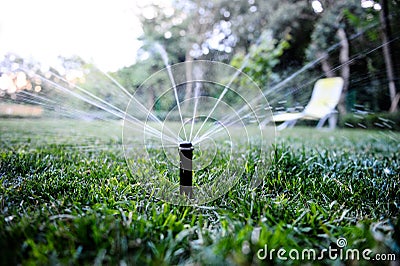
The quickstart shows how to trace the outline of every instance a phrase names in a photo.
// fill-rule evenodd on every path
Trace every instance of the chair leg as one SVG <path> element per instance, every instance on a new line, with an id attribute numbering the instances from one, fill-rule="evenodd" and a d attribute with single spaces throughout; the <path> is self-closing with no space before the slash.
<path id="1" fill-rule="evenodd" d="M 278 130 L 279 131 L 280 131 L 284 129 L 288 126 L 288 121 L 286 121 L 284 122 L 275 128 Z"/>
<path id="2" fill-rule="evenodd" d="M 336 127 L 338 118 L 338 114 L 336 113 L 332 113 L 329 118 L 329 129 L 334 130 Z"/>
<path id="3" fill-rule="evenodd" d="M 333 130 L 334 129 L 335 129 L 337 122 L 337 113 L 332 113 L 330 114 L 329 114 L 320 119 L 316 127 L 316 128 L 321 129 L 327 120 L 328 120 L 329 125 L 329 129 Z"/>
<path id="4" fill-rule="evenodd" d="M 283 122 L 283 123 L 278 126 L 277 125 L 277 130 L 280 131 L 288 127 L 290 128 L 294 127 L 295 123 L 296 125 L 297 120 L 290 120 Z"/>
<path id="5" fill-rule="evenodd" d="M 289 123 L 288 127 L 291 128 L 293 128 L 297 122 L 297 118 L 296 120 L 292 120 L 288 121 Z"/>
<path id="6" fill-rule="evenodd" d="M 322 117 L 319 121 L 316 127 L 318 129 L 322 128 L 329 116 L 330 115 L 325 115 L 327 116 Z"/>

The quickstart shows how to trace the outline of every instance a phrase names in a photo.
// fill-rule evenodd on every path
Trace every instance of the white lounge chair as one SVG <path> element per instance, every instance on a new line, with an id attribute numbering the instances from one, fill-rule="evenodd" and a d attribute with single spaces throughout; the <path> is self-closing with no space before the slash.
<path id="1" fill-rule="evenodd" d="M 322 128 L 325 122 L 329 119 L 329 128 L 335 128 L 337 121 L 337 112 L 335 109 L 339 102 L 343 87 L 344 82 L 341 77 L 334 77 L 330 78 L 326 78 L 320 79 L 315 83 L 311 98 L 309 102 L 302 112 L 294 113 L 282 113 L 273 115 L 273 122 L 284 122 L 277 127 L 278 131 L 288 127 L 293 127 L 296 123 L 298 119 L 319 120 L 316 128 Z"/>

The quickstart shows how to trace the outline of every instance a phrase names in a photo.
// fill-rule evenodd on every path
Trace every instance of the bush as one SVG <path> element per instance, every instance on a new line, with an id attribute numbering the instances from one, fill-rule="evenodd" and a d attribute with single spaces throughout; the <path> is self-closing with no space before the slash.
<path id="1" fill-rule="evenodd" d="M 400 131 L 400 112 L 392 113 L 376 113 L 361 112 L 357 113 L 352 113 L 345 115 L 339 116 L 338 127 L 343 128 L 361 128 L 372 129 L 387 130 L 391 130 Z"/>

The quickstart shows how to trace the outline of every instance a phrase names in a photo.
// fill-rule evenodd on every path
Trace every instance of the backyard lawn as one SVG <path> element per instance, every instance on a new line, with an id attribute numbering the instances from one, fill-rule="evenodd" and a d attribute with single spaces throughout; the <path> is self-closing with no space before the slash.
<path id="1" fill-rule="evenodd" d="M 270 161 L 258 167 L 258 172 L 246 171 L 235 186 L 226 194 L 216 200 L 200 206 L 175 206 L 158 199 L 144 190 L 140 179 L 127 166 L 122 147 L 121 126 L 120 122 L 83 122 L 71 120 L 3 119 L 0 123 L 0 265 L 21 264 L 116 264 L 123 265 L 142 264 L 159 265 L 176 264 L 243 265 L 272 263 L 301 264 L 308 263 L 333 264 L 342 259 L 343 263 L 368 264 L 380 259 L 385 266 L 400 255 L 400 136 L 399 132 L 355 129 L 340 129 L 333 131 L 319 131 L 310 127 L 297 127 L 277 133 L 275 144 L 269 149 Z M 142 151 L 138 144 L 138 158 L 134 158 L 141 166 L 143 173 L 153 166 L 141 157 Z M 251 187 L 247 182 L 251 174 L 257 174 L 262 181 L 256 188 Z M 317 252 L 313 259 L 310 250 Z M 307 250 L 308 257 L 300 257 Z M 354 251 L 359 251 L 359 259 Z"/>

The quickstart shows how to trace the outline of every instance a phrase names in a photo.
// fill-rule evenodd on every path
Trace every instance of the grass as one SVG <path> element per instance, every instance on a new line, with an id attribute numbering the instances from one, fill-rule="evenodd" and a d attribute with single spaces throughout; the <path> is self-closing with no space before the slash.
<path id="1" fill-rule="evenodd" d="M 235 186 L 226 194 L 214 201 L 198 207 L 175 206 L 159 200 L 145 190 L 138 176 L 143 175 L 153 166 L 141 157 L 142 152 L 138 146 L 136 162 L 141 173 L 130 173 L 122 151 L 119 124 L 94 122 L 79 124 L 75 121 L 1 120 L 0 128 L 0 264 L 142 264 L 157 265 L 180 264 L 240 265 L 272 263 L 301 264 L 310 261 L 298 260 L 280 260 L 275 253 L 272 260 L 264 261 L 257 258 L 257 252 L 267 245 L 268 249 L 302 250 L 310 248 L 320 251 L 335 245 L 337 238 L 344 237 L 347 241 L 346 249 L 371 249 L 374 253 L 395 254 L 399 260 L 400 246 L 400 157 L 400 137 L 399 133 L 361 130 L 316 131 L 312 128 L 297 128 L 279 133 L 275 145 L 270 150 L 272 157 L 268 167 L 258 166 L 258 174 L 262 181 L 258 187 L 252 188 L 247 181 L 251 173 L 246 171 Z M 318 264 L 332 264 L 336 262 L 326 257 L 321 261 L 312 261 Z M 360 260 L 361 265 L 370 263 Z"/>

